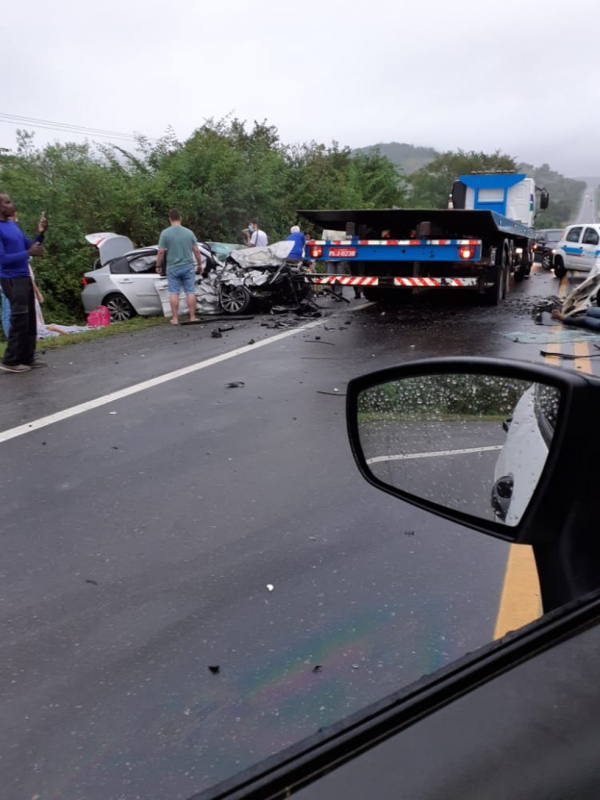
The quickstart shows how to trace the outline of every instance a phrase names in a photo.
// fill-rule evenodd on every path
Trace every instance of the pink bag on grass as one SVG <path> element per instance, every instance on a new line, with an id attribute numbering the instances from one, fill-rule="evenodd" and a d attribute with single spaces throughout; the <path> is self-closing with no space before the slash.
<path id="1" fill-rule="evenodd" d="M 94 328 L 109 325 L 111 321 L 109 309 L 105 306 L 99 304 L 87 317 L 87 325 Z"/>

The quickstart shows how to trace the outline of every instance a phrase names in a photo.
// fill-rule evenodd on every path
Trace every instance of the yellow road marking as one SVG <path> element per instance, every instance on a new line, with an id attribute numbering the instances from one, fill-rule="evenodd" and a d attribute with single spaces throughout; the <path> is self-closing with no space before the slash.
<path id="1" fill-rule="evenodd" d="M 568 272 L 560 281 L 559 286 L 558 295 L 562 300 L 567 296 L 568 280 Z"/>
<path id="2" fill-rule="evenodd" d="M 515 630 L 537 619 L 542 613 L 539 581 L 532 548 L 525 545 L 512 544 L 510 546 L 494 633 L 494 640 L 499 639 L 511 630 Z M 566 297 L 568 288 L 567 275 L 560 280 L 558 295 L 562 300 Z M 591 373 L 591 362 L 587 359 L 579 359 L 576 363 L 576 369 Z M 590 354 L 585 343 L 576 343 L 575 354 L 580 355 Z M 547 353 L 560 353 L 560 343 L 549 343 L 546 347 Z M 550 356 L 545 358 L 546 363 L 556 366 L 558 360 Z M 553 326 L 552 331 L 561 329 Z"/>
<path id="3" fill-rule="evenodd" d="M 528 546 L 514 544 L 510 546 L 501 599 L 494 632 L 494 639 L 499 639 L 509 631 L 516 630 L 541 616 L 541 603 L 539 583 L 532 548 Z"/>
<path id="4" fill-rule="evenodd" d="M 576 342 L 574 345 L 574 354 L 581 357 L 574 362 L 576 371 L 584 372 L 586 374 L 592 374 L 592 366 L 589 358 L 590 352 L 588 343 L 584 342 Z"/>

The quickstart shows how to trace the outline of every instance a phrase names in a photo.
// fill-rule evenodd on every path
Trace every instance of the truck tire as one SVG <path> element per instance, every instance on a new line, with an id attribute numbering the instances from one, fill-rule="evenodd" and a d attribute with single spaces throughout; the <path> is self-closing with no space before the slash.
<path id="1" fill-rule="evenodd" d="M 565 276 L 567 271 L 564 264 L 562 257 L 556 256 L 554 260 L 554 273 L 556 277 L 560 279 Z"/>
<path id="2" fill-rule="evenodd" d="M 508 249 L 505 240 L 498 248 L 496 255 L 496 274 L 493 286 L 485 290 L 484 301 L 486 305 L 495 306 L 499 305 L 501 301 L 505 299 L 507 291 L 508 273 Z"/>
<path id="3" fill-rule="evenodd" d="M 523 249 L 518 266 L 515 272 L 515 281 L 520 282 L 522 281 L 530 276 L 533 260 L 533 251 L 528 248 L 527 249 Z"/>
<path id="4" fill-rule="evenodd" d="M 363 287 L 363 294 L 365 299 L 371 302 L 379 302 L 381 294 L 381 290 L 376 287 Z"/>

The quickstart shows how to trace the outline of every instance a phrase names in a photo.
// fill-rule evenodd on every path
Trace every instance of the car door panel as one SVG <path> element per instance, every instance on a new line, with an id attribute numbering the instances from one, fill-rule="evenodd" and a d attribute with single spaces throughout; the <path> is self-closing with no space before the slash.
<path id="1" fill-rule="evenodd" d="M 584 230 L 583 226 L 577 226 L 570 229 L 567 233 L 564 249 L 565 257 L 565 266 L 570 269 L 580 269 L 581 263 L 583 248 L 581 242 L 582 235 Z"/>
<path id="2" fill-rule="evenodd" d="M 582 263 L 582 268 L 586 270 L 591 270 L 594 265 L 597 253 L 600 253 L 600 236 L 597 230 L 592 227 L 586 227 L 583 234 L 582 243 L 582 247 L 583 251 L 581 259 Z"/>

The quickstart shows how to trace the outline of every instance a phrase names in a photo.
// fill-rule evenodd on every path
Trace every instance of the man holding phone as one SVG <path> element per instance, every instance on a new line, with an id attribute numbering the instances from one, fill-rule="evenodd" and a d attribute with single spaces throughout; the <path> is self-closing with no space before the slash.
<path id="1" fill-rule="evenodd" d="M 10 304 L 11 320 L 8 342 L 0 370 L 11 373 L 23 373 L 32 369 L 46 366 L 45 362 L 35 359 L 37 332 L 34 290 L 29 268 L 29 257 L 43 257 L 44 251 L 42 244 L 47 225 L 47 220 L 44 212 L 38 224 L 38 235 L 34 241 L 29 240 L 17 223 L 9 220 L 16 210 L 8 194 L 0 193 L 0 283 L 3 292 Z"/>

